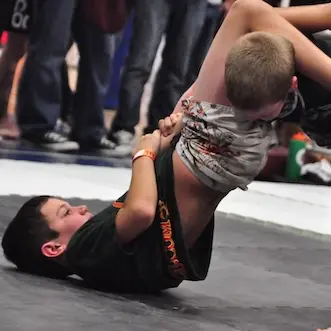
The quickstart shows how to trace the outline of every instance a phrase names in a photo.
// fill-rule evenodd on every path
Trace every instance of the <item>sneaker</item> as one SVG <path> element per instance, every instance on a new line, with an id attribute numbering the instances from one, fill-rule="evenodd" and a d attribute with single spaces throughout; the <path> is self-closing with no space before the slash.
<path id="1" fill-rule="evenodd" d="M 23 139 L 43 147 L 52 151 L 59 152 L 77 151 L 79 148 L 79 146 L 77 142 L 71 140 L 64 135 L 54 131 L 49 131 L 37 137 L 23 137 Z"/>
<path id="2" fill-rule="evenodd" d="M 131 156 L 133 148 L 135 144 L 135 135 L 132 133 L 124 130 L 120 130 L 112 134 L 112 137 L 116 144 L 115 148 L 111 151 L 111 156 L 116 157 L 127 157 Z"/>
<path id="3" fill-rule="evenodd" d="M 93 141 L 81 141 L 79 142 L 81 151 L 96 151 L 101 153 L 107 156 L 110 155 L 113 150 L 116 146 L 116 144 L 105 137 L 103 137 L 99 140 Z"/>
<path id="4" fill-rule="evenodd" d="M 55 126 L 54 131 L 60 134 L 65 136 L 69 136 L 70 135 L 72 130 L 71 131 L 71 126 L 66 122 L 60 119 L 58 119 Z"/>
<path id="5" fill-rule="evenodd" d="M 100 149 L 107 149 L 111 150 L 115 148 L 116 146 L 116 144 L 105 137 L 102 137 L 100 141 L 97 143 L 97 147 Z"/>

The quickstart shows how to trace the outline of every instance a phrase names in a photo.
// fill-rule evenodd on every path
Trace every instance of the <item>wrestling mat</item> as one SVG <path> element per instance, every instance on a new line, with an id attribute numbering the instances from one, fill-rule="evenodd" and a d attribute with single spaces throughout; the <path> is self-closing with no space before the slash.
<path id="1" fill-rule="evenodd" d="M 0 254 L 1 271 L 0 276 L 0 331 L 57 331 L 61 330 L 72 331 L 88 330 L 101 331 L 149 330 L 176 331 L 192 330 L 229 331 L 312 331 L 319 327 L 331 326 L 331 238 L 267 224 L 250 221 L 228 216 L 218 213 L 217 217 L 213 257 L 210 271 L 206 281 L 198 283 L 185 282 L 177 289 L 170 290 L 158 296 L 124 296 L 90 290 L 83 285 L 79 279 L 56 281 L 23 274 L 14 270 Z M 26 198 L 14 196 L 0 196 L 1 235 L 5 226 Z M 71 198 L 72 203 L 86 203 L 94 213 L 105 206 L 105 202 L 97 200 L 84 201 Z"/>

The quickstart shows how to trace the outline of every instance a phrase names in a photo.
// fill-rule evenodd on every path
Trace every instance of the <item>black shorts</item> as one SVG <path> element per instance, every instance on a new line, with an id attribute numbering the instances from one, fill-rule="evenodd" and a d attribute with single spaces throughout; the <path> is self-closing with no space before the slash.
<path id="1" fill-rule="evenodd" d="M 204 280 L 206 278 L 210 264 L 212 249 L 214 226 L 214 218 L 212 218 L 205 229 L 192 248 L 187 248 L 184 241 L 174 188 L 174 181 L 173 164 L 172 160 L 173 150 L 171 149 L 160 156 L 156 163 L 156 169 L 158 185 L 159 203 L 159 214 L 157 221 L 161 227 L 168 272 L 169 277 L 173 279 L 196 281 Z"/>

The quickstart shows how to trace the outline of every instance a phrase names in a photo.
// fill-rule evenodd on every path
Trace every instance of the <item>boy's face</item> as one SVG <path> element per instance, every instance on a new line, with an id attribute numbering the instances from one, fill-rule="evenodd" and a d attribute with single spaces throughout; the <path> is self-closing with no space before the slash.
<path id="1" fill-rule="evenodd" d="M 246 117 L 244 118 L 252 121 L 257 120 L 272 121 L 276 119 L 280 114 L 285 104 L 285 99 L 284 101 L 280 101 L 269 105 L 260 110 L 244 110 L 241 117 Z M 290 92 L 298 88 L 298 80 L 296 76 L 295 75 L 292 79 L 292 83 L 291 87 L 289 91 Z"/>
<path id="2" fill-rule="evenodd" d="M 41 213 L 45 218 L 50 228 L 60 234 L 59 237 L 46 243 L 42 247 L 42 251 L 45 256 L 52 257 L 56 257 L 62 254 L 65 250 L 71 238 L 77 230 L 87 222 L 93 215 L 89 213 L 87 207 L 83 205 L 79 206 L 72 206 L 68 203 L 62 200 L 54 198 L 50 198 L 41 208 Z"/>
<path id="3" fill-rule="evenodd" d="M 252 121 L 256 120 L 271 121 L 278 117 L 281 112 L 284 105 L 284 101 L 279 101 L 279 102 L 269 105 L 260 110 L 249 110 L 245 111 L 247 119 Z"/>

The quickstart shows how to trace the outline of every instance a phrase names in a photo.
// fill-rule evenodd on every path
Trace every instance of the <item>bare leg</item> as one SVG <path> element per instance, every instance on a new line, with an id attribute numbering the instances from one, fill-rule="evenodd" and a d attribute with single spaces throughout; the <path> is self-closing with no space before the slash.
<path id="1" fill-rule="evenodd" d="M 23 57 L 25 50 L 27 36 L 15 33 L 9 33 L 8 42 L 0 59 L 0 113 L 2 116 L 6 116 L 7 107 L 12 86 L 15 72 L 18 61 Z"/>
<path id="2" fill-rule="evenodd" d="M 331 3 L 326 4 L 312 5 L 299 6 L 281 7 L 276 7 L 274 10 L 283 17 L 289 22 L 302 31 L 311 32 L 315 32 L 320 31 L 331 28 Z M 223 4 L 225 11 L 228 12 L 233 4 L 237 0 L 225 0 Z"/>
<path id="3" fill-rule="evenodd" d="M 11 32 L 9 36 L 7 44 L 0 59 L 0 136 L 4 136 L 10 138 L 18 138 L 19 132 L 12 114 L 8 113 L 9 106 L 11 93 L 15 84 L 15 75 L 17 66 L 20 60 L 23 56 L 25 52 L 26 46 L 27 37 L 25 35 Z"/>
<path id="4" fill-rule="evenodd" d="M 173 113 L 180 113 L 182 110 L 182 100 L 186 99 L 194 95 L 194 84 L 185 92 L 177 103 L 174 109 Z"/>
<path id="5" fill-rule="evenodd" d="M 305 6 L 296 6 L 285 8 L 275 8 L 276 12 L 286 19 L 289 22 L 302 31 L 311 32 L 315 32 L 320 31 L 331 28 L 331 2 L 326 4 L 315 5 Z"/>

